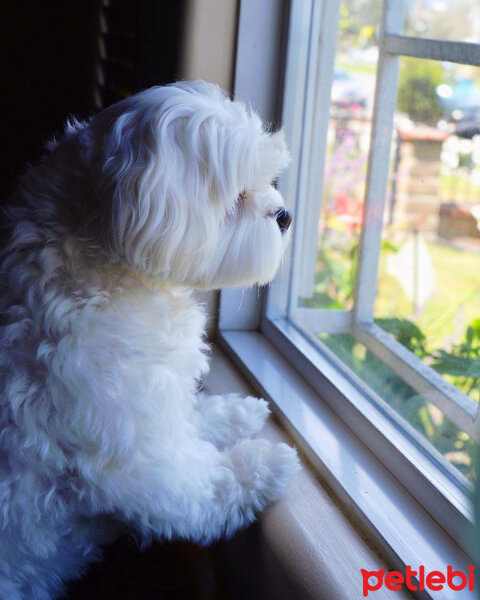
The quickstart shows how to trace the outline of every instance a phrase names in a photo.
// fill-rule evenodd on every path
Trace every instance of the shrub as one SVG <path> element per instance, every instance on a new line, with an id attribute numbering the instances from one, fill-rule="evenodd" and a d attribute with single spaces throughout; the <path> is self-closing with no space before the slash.
<path id="1" fill-rule="evenodd" d="M 436 91 L 437 86 L 443 82 L 443 69 L 441 65 L 432 61 L 403 57 L 401 64 L 399 80 L 398 105 L 399 110 L 407 114 L 413 121 L 434 124 L 442 117 L 443 112 Z"/>

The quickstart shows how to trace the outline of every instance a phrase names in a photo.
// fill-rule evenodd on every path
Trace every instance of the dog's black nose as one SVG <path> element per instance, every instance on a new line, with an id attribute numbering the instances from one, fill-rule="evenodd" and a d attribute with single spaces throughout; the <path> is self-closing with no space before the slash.
<path id="1" fill-rule="evenodd" d="M 287 231 L 292 221 L 292 215 L 290 211 L 286 209 L 282 208 L 275 213 L 275 217 L 279 228 L 282 233 Z"/>

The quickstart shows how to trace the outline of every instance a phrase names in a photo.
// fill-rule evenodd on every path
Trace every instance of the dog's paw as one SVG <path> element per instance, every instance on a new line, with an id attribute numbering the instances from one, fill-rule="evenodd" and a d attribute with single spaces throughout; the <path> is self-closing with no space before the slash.
<path id="1" fill-rule="evenodd" d="M 230 456 L 234 473 L 237 480 L 242 486 L 254 506 L 255 510 L 260 510 L 280 497 L 288 484 L 300 470 L 300 463 L 295 449 L 283 443 L 277 443 L 273 444 L 265 440 L 259 439 L 243 440 L 237 443 L 230 451 Z"/>
<path id="2" fill-rule="evenodd" d="M 205 436 L 220 448 L 231 446 L 240 439 L 248 438 L 257 433 L 262 429 L 270 413 L 267 401 L 250 396 L 244 397 L 236 394 L 230 394 L 222 396 L 199 396 L 197 409 L 202 416 L 203 421 L 201 427 Z"/>
<path id="3" fill-rule="evenodd" d="M 225 398 L 226 411 L 229 423 L 235 438 L 240 439 L 250 437 L 260 431 L 263 427 L 270 413 L 266 400 L 256 398 L 251 396 L 243 397 L 233 394 Z"/>

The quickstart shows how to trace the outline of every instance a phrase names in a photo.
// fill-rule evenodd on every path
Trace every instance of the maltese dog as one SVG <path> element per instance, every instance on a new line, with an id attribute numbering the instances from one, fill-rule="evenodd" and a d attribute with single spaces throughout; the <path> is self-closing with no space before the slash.
<path id="1" fill-rule="evenodd" d="M 278 498 L 299 467 L 295 449 L 252 437 L 261 429 L 269 413 L 265 401 L 236 395 L 208 396 L 198 391 L 199 382 L 207 371 L 207 347 L 202 338 L 206 319 L 191 290 L 266 284 L 274 276 L 287 243 L 291 216 L 272 181 L 289 162 L 283 132 L 268 133 L 253 110 L 227 97 L 217 86 L 198 80 L 151 88 L 109 107 L 86 122 L 70 121 L 61 139 L 50 142 L 46 156 L 23 175 L 7 207 L 7 241 L 0 258 L 0 599 L 5 600 L 44 600 L 59 596 L 67 579 L 80 575 L 89 561 L 98 558 L 100 546 L 111 538 L 112 524 L 127 524 L 146 545 L 153 539 L 183 538 L 206 544 L 250 524 L 258 512 Z"/>

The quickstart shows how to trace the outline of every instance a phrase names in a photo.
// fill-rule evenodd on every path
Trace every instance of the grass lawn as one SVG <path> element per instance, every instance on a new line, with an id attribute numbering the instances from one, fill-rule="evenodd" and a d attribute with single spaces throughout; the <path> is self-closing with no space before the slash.
<path id="1" fill-rule="evenodd" d="M 440 199 L 447 202 L 458 201 L 473 203 L 480 203 L 480 186 L 472 181 L 468 174 L 452 173 L 442 173 L 440 183 Z"/>
<path id="2" fill-rule="evenodd" d="M 346 70 L 347 72 L 352 73 L 359 73 L 370 74 L 375 75 L 376 71 L 376 64 L 365 64 L 346 61 L 336 61 L 335 65 Z"/>
<path id="3" fill-rule="evenodd" d="M 460 341 L 469 323 L 480 316 L 480 254 L 458 250 L 435 243 L 428 243 L 427 246 L 430 253 L 435 273 L 435 291 L 424 307 L 418 318 L 413 315 L 413 306 L 397 280 L 386 272 L 387 255 L 383 253 L 381 259 L 379 280 L 375 313 L 375 317 L 401 317 L 408 318 L 416 322 L 426 336 L 428 350 L 447 348 L 452 344 Z"/>

